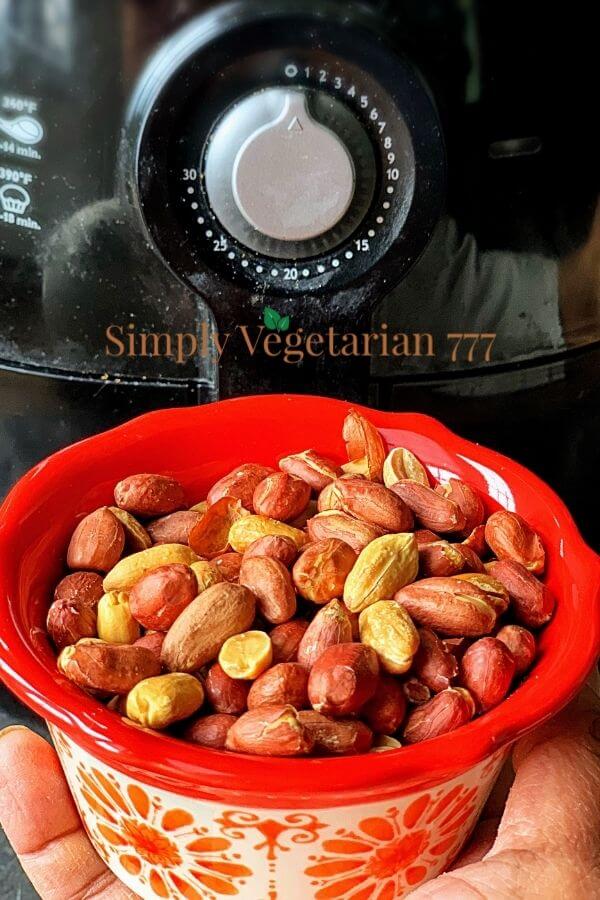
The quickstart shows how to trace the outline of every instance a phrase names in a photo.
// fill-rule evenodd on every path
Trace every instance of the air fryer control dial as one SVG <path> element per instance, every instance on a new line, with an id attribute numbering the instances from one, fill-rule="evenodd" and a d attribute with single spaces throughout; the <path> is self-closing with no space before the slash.
<path id="1" fill-rule="evenodd" d="M 376 295 L 378 281 L 389 291 L 425 246 L 441 207 L 444 159 L 438 118 L 428 92 L 412 65 L 387 48 L 364 11 L 325 1 L 299 0 L 292 11 L 284 0 L 265 0 L 259 5 L 241 2 L 224 8 L 221 17 L 207 16 L 190 25 L 157 56 L 139 88 L 129 128 L 139 127 L 135 190 L 149 235 L 170 266 L 196 289 L 226 297 L 225 283 L 243 287 L 253 295 L 296 295 L 300 301 L 315 293 L 334 292 L 369 281 L 369 295 Z"/>
<path id="2" fill-rule="evenodd" d="M 274 258 L 307 258 L 336 246 L 352 233 L 366 214 L 372 199 L 375 183 L 376 164 L 370 139 L 357 118 L 337 99 L 321 91 L 308 91 L 302 88 L 275 87 L 256 92 L 236 103 L 216 125 L 208 141 L 204 162 L 205 187 L 210 207 L 224 228 L 244 246 Z"/>

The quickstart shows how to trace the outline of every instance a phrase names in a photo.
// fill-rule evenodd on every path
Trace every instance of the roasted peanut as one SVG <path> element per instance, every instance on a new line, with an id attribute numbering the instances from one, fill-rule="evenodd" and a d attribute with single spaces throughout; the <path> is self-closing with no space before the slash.
<path id="1" fill-rule="evenodd" d="M 464 531 L 466 535 L 472 534 L 473 530 L 484 522 L 485 514 L 485 508 L 480 496 L 470 485 L 456 478 L 451 478 L 448 482 L 437 485 L 436 491 L 456 504 L 463 513 L 465 520 Z"/>
<path id="2" fill-rule="evenodd" d="M 329 539 L 338 539 L 349 545 L 356 553 L 360 553 L 374 539 L 383 535 L 383 530 L 356 519 L 343 511 L 333 510 L 324 510 L 309 520 L 307 524 L 309 536 L 312 542 Z"/>
<path id="3" fill-rule="evenodd" d="M 313 450 L 307 450 L 302 452 L 282 458 L 279 462 L 280 469 L 305 481 L 313 490 L 320 491 L 328 484 L 341 475 L 341 469 L 332 461 L 318 454 Z"/>
<path id="4" fill-rule="evenodd" d="M 326 649 L 334 645 L 352 642 L 353 638 L 352 624 L 349 613 L 340 601 L 332 600 L 330 603 L 320 609 L 314 618 L 309 624 L 300 642 L 297 655 L 299 663 L 308 669 L 312 667 Z"/>
<path id="5" fill-rule="evenodd" d="M 326 489 L 329 508 L 341 510 L 385 532 L 406 532 L 414 526 L 413 514 L 399 496 L 381 484 L 369 481 L 363 478 L 352 477 L 339 479 Z"/>
<path id="6" fill-rule="evenodd" d="M 291 705 L 297 709 L 302 709 L 308 707 L 308 695 L 307 691 L 308 679 L 308 671 L 298 663 L 280 663 L 266 670 L 253 682 L 248 695 L 248 709 L 266 705 Z"/>
<path id="7" fill-rule="evenodd" d="M 214 663 L 209 669 L 205 679 L 206 698 L 217 713 L 223 713 L 237 716 L 246 711 L 250 683 L 230 677 L 223 669 L 219 663 Z"/>
<path id="8" fill-rule="evenodd" d="M 242 518 L 251 516 L 243 506 L 240 500 L 228 497 L 223 497 L 210 506 L 205 513 L 189 532 L 188 539 L 190 547 L 202 558 L 212 559 L 227 551 L 229 547 L 229 535 L 232 525 Z"/>
<path id="9" fill-rule="evenodd" d="M 140 626 L 131 613 L 128 595 L 124 592 L 112 591 L 103 595 L 98 604 L 97 617 L 97 631 L 99 639 L 112 644 L 131 644 L 140 637 Z"/>
<path id="10" fill-rule="evenodd" d="M 190 533 L 203 516 L 200 512 L 191 510 L 180 510 L 163 517 L 154 520 L 147 525 L 147 531 L 154 544 L 176 543 L 185 544 L 189 543 Z"/>
<path id="11" fill-rule="evenodd" d="M 458 663 L 456 658 L 444 643 L 437 636 L 434 632 L 427 628 L 420 628 L 418 632 L 420 639 L 419 647 L 413 661 L 413 671 L 416 677 L 432 692 L 437 693 L 449 687 L 458 674 Z"/>
<path id="12" fill-rule="evenodd" d="M 138 474 L 123 479 L 115 487 L 114 496 L 116 505 L 135 516 L 154 517 L 168 514 L 185 507 L 185 496 L 181 484 L 175 479 L 167 476 L 152 474 Z"/>
<path id="13" fill-rule="evenodd" d="M 139 681 L 160 674 L 161 666 L 155 655 L 148 648 L 131 645 L 113 645 L 91 639 L 84 639 L 73 645 L 65 648 L 58 657 L 57 666 L 62 673 L 81 688 L 107 695 L 117 694 L 121 695 L 128 694 Z"/>
<path id="14" fill-rule="evenodd" d="M 237 584 L 239 580 L 239 574 L 243 560 L 243 554 L 235 552 L 228 552 L 219 555 L 213 558 L 212 563 L 221 576 L 222 580 Z"/>
<path id="15" fill-rule="evenodd" d="M 219 663 L 226 674 L 235 679 L 252 680 L 256 678 L 270 666 L 272 661 L 272 645 L 269 637 L 264 631 L 250 630 L 230 637 L 224 642 L 219 653 Z"/>
<path id="16" fill-rule="evenodd" d="M 422 544 L 419 548 L 419 567 L 421 575 L 425 577 L 449 577 L 457 574 L 465 567 L 466 561 L 465 555 L 456 547 L 444 540 Z"/>
<path id="17" fill-rule="evenodd" d="M 272 535 L 284 537 L 291 539 L 299 550 L 306 542 L 306 535 L 303 531 L 285 523 L 262 515 L 252 515 L 240 519 L 233 524 L 229 533 L 229 543 L 235 551 L 243 553 L 258 539 L 267 535 Z"/>
<path id="18" fill-rule="evenodd" d="M 178 617 L 168 631 L 162 649 L 162 662 L 170 671 L 193 672 L 197 670 L 203 665 L 215 659 L 227 639 L 248 629 L 254 620 L 256 608 L 255 598 L 245 587 L 224 582 L 216 584 L 206 590 L 189 604 Z"/>
<path id="19" fill-rule="evenodd" d="M 285 472 L 276 472 L 269 475 L 259 483 L 254 492 L 253 499 L 253 506 L 256 513 L 277 520 L 285 522 L 293 520 L 301 514 L 307 506 L 311 496 L 310 486 L 304 481 Z"/>
<path id="20" fill-rule="evenodd" d="M 344 440 L 349 462 L 361 462 L 364 467 L 364 473 L 369 480 L 376 481 L 383 481 L 383 467 L 386 456 L 386 449 L 382 437 L 375 427 L 363 416 L 357 410 L 351 409 L 344 420 L 342 434 Z"/>
<path id="21" fill-rule="evenodd" d="M 295 543 L 289 538 L 273 535 L 267 535 L 253 542 L 247 549 L 244 554 L 244 558 L 259 557 L 263 556 L 272 558 L 277 560 L 287 568 L 293 563 L 297 556 L 298 551 Z"/>
<path id="22" fill-rule="evenodd" d="M 223 576 L 215 561 L 211 562 L 205 560 L 201 560 L 191 564 L 190 568 L 196 579 L 196 594 L 200 594 L 209 587 L 226 580 Z"/>
<path id="23" fill-rule="evenodd" d="M 231 727 L 237 720 L 236 716 L 221 713 L 217 713 L 200 717 L 186 727 L 182 733 L 182 739 L 206 747 L 219 750 L 225 748 L 227 735 Z"/>
<path id="24" fill-rule="evenodd" d="M 419 624 L 441 632 L 446 635 L 467 636 L 480 636 L 490 633 L 496 624 L 497 609 L 489 594 L 485 593 L 473 585 L 458 578 L 426 578 L 402 588 L 395 594 L 394 599 L 405 607 L 412 618 Z"/>
<path id="25" fill-rule="evenodd" d="M 186 565 L 190 565 L 199 559 L 189 546 L 177 544 L 158 545 L 123 558 L 110 570 L 104 579 L 103 586 L 105 592 L 115 590 L 128 591 L 147 573 L 162 566 L 176 563 Z"/>
<path id="26" fill-rule="evenodd" d="M 243 560 L 239 576 L 240 583 L 249 589 L 255 597 L 260 614 L 269 622 L 273 624 L 280 624 L 290 620 L 296 613 L 296 595 L 289 571 L 278 560 L 267 557 L 250 557 Z"/>
<path id="27" fill-rule="evenodd" d="M 485 539 L 492 552 L 501 560 L 510 560 L 520 564 L 533 574 L 539 574 L 544 571 L 545 563 L 545 552 L 539 535 L 516 513 L 505 510 L 501 510 L 492 514 L 488 519 L 485 526 Z"/>
<path id="28" fill-rule="evenodd" d="M 383 471 L 383 476 L 384 484 L 389 488 L 394 484 L 401 480 L 408 479 L 429 487 L 429 477 L 427 471 L 423 465 L 411 451 L 405 448 L 396 447 L 389 452 L 384 462 Z"/>
<path id="29" fill-rule="evenodd" d="M 115 506 L 110 506 L 110 510 L 123 527 L 125 536 L 125 547 L 128 552 L 133 553 L 147 549 L 152 546 L 152 540 L 146 529 L 139 523 L 137 519 L 128 512 Z"/>
<path id="30" fill-rule="evenodd" d="M 308 627 L 308 622 L 303 619 L 294 619 L 290 621 L 277 626 L 270 632 L 270 636 L 273 649 L 273 663 L 292 662 L 297 661 L 299 647 Z"/>
<path id="31" fill-rule="evenodd" d="M 531 572 L 518 562 L 507 559 L 486 563 L 486 571 L 504 586 L 508 592 L 516 618 L 526 626 L 534 628 L 540 627 L 549 621 L 554 610 L 555 601 L 547 586 L 538 580 Z"/>
<path id="32" fill-rule="evenodd" d="M 435 695 L 432 699 L 413 708 L 408 717 L 403 732 L 403 739 L 406 743 L 411 744 L 434 738 L 452 731 L 465 724 L 472 718 L 475 711 L 475 704 L 468 691 L 461 688 L 448 688 Z"/>
<path id="33" fill-rule="evenodd" d="M 432 488 L 408 479 L 404 479 L 397 482 L 390 487 L 391 491 L 397 494 L 412 511 L 423 528 L 443 533 L 464 531 L 466 521 L 465 515 L 456 503 L 438 493 Z"/>
<path id="34" fill-rule="evenodd" d="M 72 569 L 90 569 L 108 573 L 120 558 L 125 546 L 125 533 L 122 525 L 107 507 L 102 507 L 83 518 L 76 527 L 71 538 L 67 552 L 67 565 Z"/>
<path id="35" fill-rule="evenodd" d="M 510 600 L 508 592 L 501 582 L 494 578 L 484 570 L 484 573 L 469 573 L 456 576 L 462 581 L 466 581 L 483 591 L 496 610 L 498 616 L 502 615 L 508 608 Z"/>
<path id="36" fill-rule="evenodd" d="M 164 641 L 165 635 L 163 632 L 153 631 L 145 634 L 134 642 L 134 646 L 141 646 L 151 651 L 160 663 L 162 647 Z"/>
<path id="37" fill-rule="evenodd" d="M 55 600 L 48 611 L 46 625 L 49 634 L 56 647 L 60 650 L 67 646 L 77 643 L 81 638 L 95 638 L 97 634 L 97 603 L 75 597 Z"/>
<path id="38" fill-rule="evenodd" d="M 397 679 L 381 675 L 375 695 L 362 709 L 362 715 L 369 726 L 375 734 L 382 734 L 391 735 L 397 731 L 405 717 L 407 704 L 404 692 L 401 684 Z"/>
<path id="39" fill-rule="evenodd" d="M 323 652 L 312 667 L 310 673 L 308 687 L 309 700 L 316 711 L 337 717 L 355 714 L 371 699 L 377 690 L 379 670 L 377 655 L 370 647 L 355 643 L 345 643 L 331 646 Z"/>
<path id="40" fill-rule="evenodd" d="M 370 605 L 362 611 L 359 618 L 360 638 L 363 644 L 370 647 L 376 652 L 382 668 L 390 674 L 402 674 L 410 668 L 414 656 L 419 646 L 419 634 L 408 613 L 401 605 L 391 600 L 381 600 Z"/>
<path id="41" fill-rule="evenodd" d="M 380 600 L 389 600 L 402 588 L 416 578 L 418 570 L 418 551 L 416 542 L 412 533 L 400 533 L 381 536 L 372 541 L 359 555 L 345 582 L 343 598 L 346 605 L 351 612 L 360 612 L 370 605 Z"/>
<path id="42" fill-rule="evenodd" d="M 297 717 L 313 741 L 315 752 L 326 754 L 345 755 L 364 753 L 370 749 L 373 739 L 373 734 L 370 728 L 361 721 L 353 719 L 333 719 L 313 710 L 300 710 Z"/>
<path id="43" fill-rule="evenodd" d="M 314 747 L 314 742 L 308 731 L 301 723 L 297 711 L 291 706 L 261 706 L 242 715 L 231 727 L 227 735 L 226 744 L 227 749 L 239 752 L 269 756 L 296 756 L 309 754 Z"/>
<path id="44" fill-rule="evenodd" d="M 503 642 L 492 637 L 485 637 L 473 643 L 466 651 L 461 661 L 460 668 L 461 683 L 468 689 L 480 710 L 485 711 L 492 708 L 502 701 L 508 692 L 515 673 L 515 662 L 511 652 Z"/>
<path id="45" fill-rule="evenodd" d="M 301 596 L 319 605 L 342 596 L 346 579 L 357 559 L 357 555 L 349 545 L 337 539 L 327 539 L 311 543 L 302 553 L 294 565 L 292 573 L 295 588 Z"/>
<path id="46" fill-rule="evenodd" d="M 207 497 L 208 505 L 212 505 L 224 497 L 240 500 L 242 504 L 248 511 L 253 512 L 253 495 L 256 488 L 261 481 L 274 471 L 272 468 L 254 463 L 248 463 L 239 466 L 215 483 L 210 490 Z"/>
<path id="47" fill-rule="evenodd" d="M 191 675 L 182 673 L 171 673 L 146 679 L 138 683 L 127 696 L 126 705 L 126 714 L 129 719 L 145 727 L 156 729 L 163 729 L 194 714 L 204 702 L 204 691 L 199 681 Z"/>
<path id="48" fill-rule="evenodd" d="M 129 595 L 129 605 L 134 619 L 147 629 L 167 631 L 176 619 L 197 595 L 197 579 L 191 568 L 180 564 L 172 564 L 158 568 L 144 575 L 133 587 Z"/>
<path id="49" fill-rule="evenodd" d="M 536 651 L 536 643 L 534 635 L 526 629 L 517 625 L 506 625 L 498 631 L 496 638 L 507 646 L 511 653 L 515 662 L 515 675 L 521 675 L 529 669 L 535 659 Z"/>

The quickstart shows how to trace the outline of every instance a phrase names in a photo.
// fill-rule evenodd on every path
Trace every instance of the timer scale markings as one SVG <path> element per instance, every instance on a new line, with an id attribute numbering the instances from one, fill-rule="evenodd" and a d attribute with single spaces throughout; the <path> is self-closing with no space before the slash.
<path id="1" fill-rule="evenodd" d="M 384 134 L 387 123 L 379 120 L 379 113 L 376 106 L 372 106 L 368 95 L 360 95 L 357 91 L 356 86 L 347 82 L 339 75 L 331 76 L 326 69 L 318 69 L 317 85 L 332 88 L 337 93 L 343 93 L 352 100 L 358 99 L 357 105 L 367 118 L 373 128 L 376 124 L 380 137 Z M 232 262 L 239 261 L 242 268 L 247 269 L 252 259 L 248 259 L 248 250 L 241 251 L 235 246 L 231 250 L 229 242 L 231 238 L 220 229 L 218 221 L 213 215 L 214 222 L 213 227 L 218 229 L 219 239 L 213 239 L 213 252 L 222 252 L 227 249 L 227 258 Z M 307 267 L 300 269 L 294 266 L 278 268 L 274 267 L 270 270 L 271 277 L 291 281 L 308 278 L 315 274 L 321 275 L 326 272 L 326 265 L 321 262 L 316 265 L 314 271 Z M 389 165 L 385 172 L 385 177 L 388 181 L 397 181 L 400 177 L 398 168 L 392 167 L 396 160 L 393 141 L 391 135 L 386 135 L 378 145 L 385 154 L 385 160 Z M 311 77 L 313 67 L 307 66 L 301 67 L 291 63 L 284 68 L 284 73 L 290 84 L 313 84 Z M 328 263 L 333 270 L 339 270 L 341 263 L 339 257 L 343 256 L 348 262 L 354 258 L 354 251 L 342 247 Z M 367 230 L 367 239 L 354 239 L 357 252 L 367 252 L 370 248 L 368 239 L 376 237 L 376 230 L 372 227 Z M 381 204 L 381 214 L 375 218 L 375 223 L 379 226 L 385 225 L 385 215 L 391 208 L 390 200 L 384 200 Z M 396 192 L 392 183 L 385 186 L 385 193 L 389 198 Z M 198 177 L 198 170 L 186 169 L 185 173 L 195 181 Z M 254 266 L 256 274 L 262 274 L 265 270 L 263 265 L 259 264 Z M 212 228 L 205 231 L 205 237 L 212 240 L 214 233 Z M 193 196 L 196 192 L 196 188 L 188 185 L 187 194 Z M 204 225 L 204 218 L 200 216 L 195 220 L 199 225 Z M 195 200 L 191 205 L 194 210 L 198 208 L 198 204 Z M 182 197 L 184 204 L 188 198 Z"/>

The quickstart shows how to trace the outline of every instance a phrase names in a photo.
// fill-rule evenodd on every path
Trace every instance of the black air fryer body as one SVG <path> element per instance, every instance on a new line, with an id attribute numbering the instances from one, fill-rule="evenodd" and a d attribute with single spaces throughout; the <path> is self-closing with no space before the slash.
<path id="1" fill-rule="evenodd" d="M 598 140 L 591 105 L 595 74 L 590 4 L 556 8 L 537 2 L 416 2 L 374 3 L 249 1 L 226 6 L 192 0 L 8 0 L 0 5 L 0 366 L 1 487 L 5 491 L 21 472 L 55 448 L 151 408 L 199 403 L 241 393 L 279 390 L 334 394 L 385 407 L 430 412 L 458 430 L 523 460 L 552 482 L 569 502 L 590 537 L 598 537 L 588 504 L 598 462 L 597 274 L 593 220 L 598 191 Z M 405 355 L 382 355 L 378 337 L 367 355 L 304 354 L 302 358 L 250 351 L 239 328 L 242 324 L 253 337 L 262 324 L 275 342 L 294 332 L 406 334 Z M 233 334 L 219 362 L 211 351 L 176 361 L 167 342 L 216 332 Z"/>

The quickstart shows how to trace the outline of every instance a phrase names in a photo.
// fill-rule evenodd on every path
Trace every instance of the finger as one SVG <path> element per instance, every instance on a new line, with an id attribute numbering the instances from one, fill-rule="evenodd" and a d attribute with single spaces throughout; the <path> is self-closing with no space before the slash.
<path id="1" fill-rule="evenodd" d="M 529 848 L 536 852 L 553 852 L 570 855 L 574 864 L 596 864 L 600 846 L 600 718 L 597 710 L 584 711 L 576 709 L 568 711 L 518 744 L 513 756 L 516 773 L 514 786 L 508 797 L 505 812 L 492 853 L 499 853 L 511 848 Z"/>
<path id="2" fill-rule="evenodd" d="M 0 822 L 26 873 L 43 900 L 80 900 L 92 896 L 97 900 L 128 900 L 137 896 L 124 888 L 108 870 L 93 849 L 83 829 L 66 783 L 56 754 L 47 742 L 26 728 L 12 727 L 0 732 Z"/>

